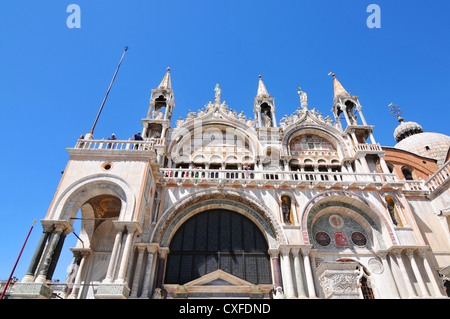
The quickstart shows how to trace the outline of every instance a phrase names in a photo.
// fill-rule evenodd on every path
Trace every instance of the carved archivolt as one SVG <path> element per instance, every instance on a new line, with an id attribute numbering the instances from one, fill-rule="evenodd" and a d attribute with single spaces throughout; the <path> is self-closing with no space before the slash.
<path id="1" fill-rule="evenodd" d="M 131 220 L 135 212 L 135 196 L 131 188 L 127 182 L 118 177 L 114 177 L 106 174 L 98 174 L 89 176 L 75 182 L 70 185 L 58 195 L 50 209 L 46 219 L 64 220 L 68 220 L 72 217 L 75 217 L 79 208 L 89 200 L 94 197 L 100 195 L 110 195 L 119 198 L 121 207 L 119 217 L 120 220 Z"/>
<path id="2" fill-rule="evenodd" d="M 171 236 L 181 224 L 193 214 L 202 211 L 206 209 L 228 207 L 246 215 L 255 222 L 265 235 L 271 249 L 280 245 L 287 244 L 287 240 L 284 233 L 281 225 L 268 207 L 249 194 L 240 191 L 229 189 L 224 189 L 220 190 L 214 189 L 205 189 L 191 194 L 182 199 L 177 202 L 164 212 L 156 226 L 152 238 L 152 242 L 158 243 L 162 246 L 168 246 Z"/>

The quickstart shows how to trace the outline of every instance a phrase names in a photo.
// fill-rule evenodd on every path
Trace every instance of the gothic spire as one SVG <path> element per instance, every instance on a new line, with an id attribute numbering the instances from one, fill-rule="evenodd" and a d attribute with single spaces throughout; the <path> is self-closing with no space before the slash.
<path id="1" fill-rule="evenodd" d="M 259 75 L 259 82 L 257 94 L 257 97 L 261 97 L 266 98 L 270 97 L 270 95 L 267 90 L 262 80 L 261 75 Z"/>
<path id="2" fill-rule="evenodd" d="M 170 70 L 170 65 L 167 69 L 167 72 L 164 77 L 160 84 L 159 83 L 158 89 L 171 89 L 171 85 Z"/>
<path id="3" fill-rule="evenodd" d="M 331 72 L 329 73 L 333 76 L 334 82 L 334 98 L 338 97 L 339 96 L 350 96 L 350 94 L 349 94 L 338 80 L 333 72 Z"/>

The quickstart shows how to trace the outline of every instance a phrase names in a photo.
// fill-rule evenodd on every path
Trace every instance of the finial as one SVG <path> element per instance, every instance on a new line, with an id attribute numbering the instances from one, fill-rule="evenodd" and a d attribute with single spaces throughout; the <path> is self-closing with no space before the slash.
<path id="1" fill-rule="evenodd" d="M 390 112 L 394 115 L 393 116 L 397 118 L 399 122 L 403 122 L 404 119 L 401 117 L 402 111 L 399 106 L 392 103 L 388 104 Z"/>
<path id="2" fill-rule="evenodd" d="M 167 70 L 169 73 L 171 68 L 170 67 L 170 64 L 167 69 Z"/>
<path id="3" fill-rule="evenodd" d="M 327 75 L 333 75 L 331 76 L 335 77 L 335 75 L 332 71 Z"/>
<path id="4" fill-rule="evenodd" d="M 259 78 L 261 79 L 261 74 L 259 74 Z"/>

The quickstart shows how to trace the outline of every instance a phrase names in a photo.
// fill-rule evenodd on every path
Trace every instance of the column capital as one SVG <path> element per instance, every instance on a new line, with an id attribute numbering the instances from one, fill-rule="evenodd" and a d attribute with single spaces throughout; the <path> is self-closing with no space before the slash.
<path id="1" fill-rule="evenodd" d="M 171 250 L 167 247 L 159 247 L 158 250 L 158 252 L 160 256 L 160 258 L 164 258 L 165 259 L 169 253 L 170 251 Z"/>
<path id="2" fill-rule="evenodd" d="M 377 250 L 376 255 L 379 257 L 383 259 L 387 259 L 386 258 L 389 253 L 389 251 L 384 250 L 382 251 L 378 251 Z"/>
<path id="3" fill-rule="evenodd" d="M 141 253 L 145 252 L 147 248 L 145 244 L 139 243 L 137 244 L 135 244 L 133 250 L 135 251 L 139 251 L 137 252 Z"/>
<path id="4" fill-rule="evenodd" d="M 278 258 L 279 253 L 279 249 L 274 248 L 270 248 L 268 251 L 269 254 L 271 258 Z"/>
<path id="5" fill-rule="evenodd" d="M 309 254 L 311 250 L 312 247 L 302 247 L 300 248 L 303 255 L 305 256 L 309 256 Z"/>
<path id="6" fill-rule="evenodd" d="M 279 246 L 279 250 L 282 255 L 284 256 L 288 256 L 290 252 L 291 248 L 290 246 Z"/>
<path id="7" fill-rule="evenodd" d="M 159 244 L 155 244 L 153 243 L 151 244 L 147 244 L 146 249 L 147 247 L 148 253 L 154 254 L 157 253 L 159 248 Z"/>
<path id="8" fill-rule="evenodd" d="M 302 247 L 295 246 L 297 247 L 292 247 L 291 250 L 292 255 L 295 257 L 299 256 L 299 255 L 301 248 Z"/>
<path id="9" fill-rule="evenodd" d="M 90 254 L 94 252 L 89 248 L 80 248 L 74 247 L 69 249 L 73 252 L 74 256 L 79 257 L 86 257 L 90 255 Z"/>
<path id="10" fill-rule="evenodd" d="M 403 248 L 394 248 L 389 251 L 397 257 L 399 257 L 401 254 L 403 250 Z"/>
<path id="11" fill-rule="evenodd" d="M 142 227 L 139 222 L 135 221 L 121 221 L 115 220 L 117 221 L 113 221 L 114 226 L 115 226 L 117 231 L 122 231 L 126 228 L 127 231 L 131 233 L 137 232 L 138 234 L 143 232 Z"/>
<path id="12" fill-rule="evenodd" d="M 41 221 L 44 231 L 50 231 L 48 232 L 55 231 L 62 233 L 60 234 L 66 235 L 74 231 L 74 230 L 68 221 L 64 220 L 49 220 L 43 219 Z"/>
<path id="13" fill-rule="evenodd" d="M 410 248 L 405 250 L 407 256 L 411 258 L 414 254 L 414 252 L 418 249 L 414 248 Z"/>

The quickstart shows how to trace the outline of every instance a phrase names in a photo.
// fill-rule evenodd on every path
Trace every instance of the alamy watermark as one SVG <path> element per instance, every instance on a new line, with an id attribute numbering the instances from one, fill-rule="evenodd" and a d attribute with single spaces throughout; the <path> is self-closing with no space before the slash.
<path id="1" fill-rule="evenodd" d="M 367 18 L 366 23 L 367 27 L 371 29 L 376 28 L 381 28 L 381 7 L 377 4 L 371 4 L 367 6 L 366 12 L 371 14 Z M 71 4 L 67 6 L 66 12 L 71 14 L 67 18 L 66 23 L 67 27 L 71 29 L 76 28 L 81 28 L 81 9 L 79 5 L 75 4 Z"/>
<path id="2" fill-rule="evenodd" d="M 79 5 L 75 4 L 71 4 L 67 6 L 66 12 L 71 13 L 67 18 L 66 23 L 67 27 L 72 29 L 75 28 L 81 28 L 81 10 Z"/>
<path id="3" fill-rule="evenodd" d="M 375 28 L 381 28 L 381 9 L 379 5 L 375 4 L 371 4 L 367 7 L 366 11 L 367 13 L 371 13 L 367 18 L 366 23 L 368 28 L 372 29 Z"/>

